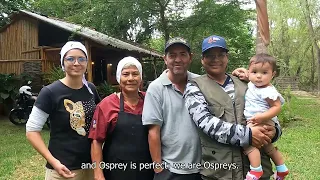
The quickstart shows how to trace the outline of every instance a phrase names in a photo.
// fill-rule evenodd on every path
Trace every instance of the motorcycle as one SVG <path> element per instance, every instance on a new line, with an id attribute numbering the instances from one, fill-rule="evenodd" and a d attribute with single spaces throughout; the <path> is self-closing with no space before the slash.
<path id="1" fill-rule="evenodd" d="M 29 118 L 29 116 L 31 113 L 32 109 L 37 97 L 37 94 L 31 92 L 31 85 L 30 87 L 31 81 L 29 81 L 27 85 L 20 87 L 19 92 L 15 101 L 13 109 L 10 111 L 9 115 L 9 119 L 13 124 L 18 125 L 22 125 L 26 124 Z M 47 125 L 50 129 L 50 122 L 49 117 L 46 122 Z"/>

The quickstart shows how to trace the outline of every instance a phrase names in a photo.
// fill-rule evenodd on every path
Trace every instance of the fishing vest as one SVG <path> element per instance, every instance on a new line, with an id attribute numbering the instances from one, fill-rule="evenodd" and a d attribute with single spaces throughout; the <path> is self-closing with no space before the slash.
<path id="1" fill-rule="evenodd" d="M 214 140 L 204 133 L 203 133 L 201 129 L 197 129 L 201 140 L 202 152 L 202 162 L 203 166 L 200 172 L 204 176 L 204 179 L 213 180 L 217 179 L 222 180 L 236 180 L 243 179 L 244 175 L 242 152 L 241 147 L 235 146 L 219 143 L 215 140 Z M 206 75 L 203 75 L 194 79 L 190 81 L 197 85 L 203 94 L 208 104 L 208 108 L 210 112 L 220 119 L 227 122 L 246 125 L 246 122 L 243 114 L 245 102 L 244 96 L 247 88 L 247 84 L 241 81 L 237 78 L 231 75 L 229 75 L 233 81 L 234 85 L 235 92 L 235 96 L 234 103 L 230 97 L 220 86 L 220 85 Z"/>

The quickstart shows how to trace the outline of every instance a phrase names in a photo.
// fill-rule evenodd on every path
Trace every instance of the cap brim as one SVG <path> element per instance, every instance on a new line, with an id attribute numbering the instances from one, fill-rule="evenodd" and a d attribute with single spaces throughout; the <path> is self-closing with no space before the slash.
<path id="1" fill-rule="evenodd" d="M 221 48 L 227 51 L 226 52 L 230 51 L 229 50 L 222 46 L 216 45 L 214 46 L 212 46 L 207 48 L 203 50 L 202 49 L 202 53 L 203 53 L 208 50 L 212 48 L 218 48 L 216 47 Z"/>

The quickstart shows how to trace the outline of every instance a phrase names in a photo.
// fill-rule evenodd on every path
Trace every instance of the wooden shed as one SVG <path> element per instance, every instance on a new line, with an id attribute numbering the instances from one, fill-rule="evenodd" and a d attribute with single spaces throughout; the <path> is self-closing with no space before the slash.
<path id="1" fill-rule="evenodd" d="M 92 29 L 75 24 L 23 10 L 11 15 L 11 23 L 5 26 L 0 29 L 0 73 L 13 73 L 17 74 L 26 73 L 41 73 L 46 72 L 54 66 L 60 66 L 60 51 L 62 46 L 70 39 L 82 42 L 86 47 L 88 51 L 88 66 L 86 75 L 88 80 L 95 83 L 99 83 L 106 81 L 110 84 L 116 84 L 115 72 L 118 61 L 126 56 L 131 56 L 135 57 L 141 61 L 151 61 L 160 60 L 162 55 L 152 50 L 113 38 L 105 34 L 96 31 Z"/>

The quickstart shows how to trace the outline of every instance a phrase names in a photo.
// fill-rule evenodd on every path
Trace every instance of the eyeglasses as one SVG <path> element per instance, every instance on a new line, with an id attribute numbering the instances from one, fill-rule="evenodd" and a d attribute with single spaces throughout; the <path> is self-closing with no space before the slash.
<path id="1" fill-rule="evenodd" d="M 220 60 L 221 60 L 228 54 L 226 52 L 222 52 L 216 55 L 210 54 L 204 55 L 204 59 L 205 58 L 211 61 L 215 60 L 216 58 Z"/>
<path id="2" fill-rule="evenodd" d="M 66 61 L 71 64 L 75 64 L 76 59 L 80 65 L 81 64 L 82 65 L 87 63 L 88 59 L 85 57 L 78 57 L 78 58 L 71 56 L 69 56 L 65 58 Z"/>

